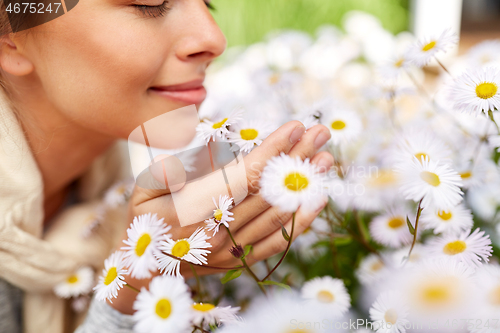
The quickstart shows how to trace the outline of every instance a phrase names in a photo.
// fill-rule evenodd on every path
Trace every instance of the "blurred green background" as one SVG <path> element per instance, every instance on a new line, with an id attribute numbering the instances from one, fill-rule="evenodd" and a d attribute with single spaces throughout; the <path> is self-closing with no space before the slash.
<path id="1" fill-rule="evenodd" d="M 270 31 L 277 29 L 292 28 L 314 33 L 317 27 L 326 24 L 332 24 L 340 26 L 343 15 L 347 12 L 353 10 L 361 10 L 374 15 L 382 21 L 384 28 L 394 33 L 400 32 L 408 28 L 408 0 L 211 0 L 216 9 L 212 12 L 216 20 L 227 37 L 229 46 L 246 45 L 260 41 Z"/>

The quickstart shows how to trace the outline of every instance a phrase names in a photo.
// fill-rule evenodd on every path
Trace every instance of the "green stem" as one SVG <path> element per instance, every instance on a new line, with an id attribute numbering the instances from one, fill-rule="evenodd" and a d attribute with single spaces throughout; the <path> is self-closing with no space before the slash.
<path id="1" fill-rule="evenodd" d="M 272 274 L 281 264 L 288 253 L 292 243 L 295 225 L 295 219 L 296 213 L 294 212 L 292 216 L 292 226 L 291 231 L 286 249 L 279 261 L 269 273 L 261 280 L 262 282 L 267 280 Z"/>
<path id="2" fill-rule="evenodd" d="M 251 269 L 247 263 L 244 257 L 240 258 L 246 270 L 250 275 L 257 283 L 262 292 L 266 295 L 268 295 L 267 294 L 263 286 L 259 284 L 260 280 L 258 278 Z M 239 247 L 238 246 L 233 236 L 228 227 L 225 226 L 226 229 L 235 247 Z"/>
<path id="3" fill-rule="evenodd" d="M 442 67 L 445 72 L 451 76 L 452 76 L 448 69 L 441 63 L 437 57 L 434 57 L 439 65 Z"/>
<path id="4" fill-rule="evenodd" d="M 493 111 L 492 110 L 488 110 L 488 115 L 490 119 L 495 125 L 497 129 L 498 133 L 499 135 L 500 133 L 500 128 L 496 121 L 495 120 L 493 115 Z"/>
<path id="5" fill-rule="evenodd" d="M 422 207 L 421 209 L 421 204 L 423 199 L 421 199 L 418 205 L 418 206 L 415 223 L 413 239 L 407 258 L 408 261 L 415 245 L 417 237 L 418 229 L 418 225 L 420 216 L 423 209 Z"/>
<path id="6" fill-rule="evenodd" d="M 332 235 L 331 240 L 331 248 L 333 259 L 332 257 L 333 267 L 336 274 L 339 279 L 342 279 L 341 272 L 338 263 L 338 253 L 337 248 L 334 242 L 334 238 Z"/>
<path id="7" fill-rule="evenodd" d="M 202 295 L 201 284 L 199 276 L 196 271 L 192 263 L 189 263 L 189 265 L 191 269 L 196 280 L 197 290 L 199 298 L 199 300 L 201 303 L 203 299 Z"/>
<path id="8" fill-rule="evenodd" d="M 138 293 L 140 293 L 140 290 L 127 283 L 126 282 L 125 286 L 134 291 Z"/>

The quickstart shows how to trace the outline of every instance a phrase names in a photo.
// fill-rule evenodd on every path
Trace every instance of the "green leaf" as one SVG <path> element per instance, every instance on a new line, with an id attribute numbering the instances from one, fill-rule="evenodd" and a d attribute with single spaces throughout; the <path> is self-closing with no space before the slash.
<path id="1" fill-rule="evenodd" d="M 281 283 L 285 284 L 285 283 L 289 277 L 290 277 L 292 273 L 290 272 L 289 272 L 281 279 Z"/>
<path id="2" fill-rule="evenodd" d="M 229 270 L 223 278 L 221 278 L 221 283 L 224 284 L 232 280 L 237 278 L 241 275 L 243 270 L 241 269 L 237 269 L 239 270 Z"/>
<path id="3" fill-rule="evenodd" d="M 281 287 L 290 291 L 291 291 L 291 287 L 286 284 L 269 280 L 265 280 L 267 281 L 259 282 L 258 281 L 259 285 L 275 285 Z"/>
<path id="4" fill-rule="evenodd" d="M 408 217 L 407 215 L 406 220 L 410 233 L 412 234 L 410 235 L 415 235 L 415 230 Z"/>
<path id="5" fill-rule="evenodd" d="M 253 246 L 249 244 L 250 245 L 246 245 L 244 248 L 244 257 L 245 257 L 253 250 Z"/>
<path id="6" fill-rule="evenodd" d="M 339 237 L 334 239 L 334 244 L 337 246 L 344 246 L 349 244 L 352 243 L 353 239 L 352 237 Z"/>
<path id="7" fill-rule="evenodd" d="M 288 242 L 290 240 L 290 236 L 289 236 L 287 231 L 283 225 L 281 225 L 282 234 L 284 239 Z"/>

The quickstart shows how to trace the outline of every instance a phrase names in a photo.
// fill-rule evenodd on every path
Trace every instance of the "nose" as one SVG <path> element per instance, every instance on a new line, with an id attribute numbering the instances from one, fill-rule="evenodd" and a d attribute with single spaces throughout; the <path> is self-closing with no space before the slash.
<path id="1" fill-rule="evenodd" d="M 226 47 L 227 42 L 225 37 L 210 13 L 204 1 L 202 0 L 189 0 L 183 2 L 187 5 L 183 7 L 188 15 L 184 16 L 190 20 L 183 21 L 184 27 L 184 37 L 178 45 L 176 52 L 177 57 L 184 61 L 209 62 L 223 53 Z"/>

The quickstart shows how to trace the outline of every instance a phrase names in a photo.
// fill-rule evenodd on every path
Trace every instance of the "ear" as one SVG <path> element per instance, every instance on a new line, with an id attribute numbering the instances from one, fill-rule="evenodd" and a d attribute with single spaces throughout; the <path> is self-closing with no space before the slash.
<path id="1" fill-rule="evenodd" d="M 8 34 L 0 37 L 0 66 L 2 70 L 12 75 L 17 76 L 23 76 L 29 74 L 34 70 L 34 66 L 32 62 L 21 53 L 16 44 L 11 37 L 14 34 Z"/>

